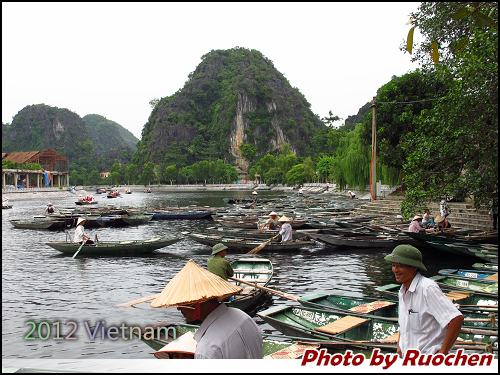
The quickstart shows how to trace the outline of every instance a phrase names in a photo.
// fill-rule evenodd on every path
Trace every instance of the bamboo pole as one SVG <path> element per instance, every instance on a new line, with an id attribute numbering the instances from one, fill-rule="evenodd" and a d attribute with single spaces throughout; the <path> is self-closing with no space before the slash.
<path id="1" fill-rule="evenodd" d="M 300 297 L 272 289 L 260 286 L 255 283 L 250 283 L 240 279 L 232 277 L 229 277 L 231 280 L 252 286 L 256 288 L 264 290 L 277 295 L 281 297 L 295 301 L 299 301 Z"/>

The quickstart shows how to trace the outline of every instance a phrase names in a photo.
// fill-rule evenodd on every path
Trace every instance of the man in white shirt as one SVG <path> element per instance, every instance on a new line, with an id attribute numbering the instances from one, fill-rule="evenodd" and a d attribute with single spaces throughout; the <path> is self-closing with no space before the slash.
<path id="1" fill-rule="evenodd" d="M 402 283 L 399 293 L 399 335 L 397 352 L 401 358 L 408 349 L 418 349 L 423 354 L 430 354 L 441 353 L 446 355 L 453 346 L 459 334 L 464 317 L 448 298 L 444 294 L 435 282 L 421 275 L 419 270 L 427 271 L 422 262 L 422 256 L 419 250 L 410 245 L 399 245 L 394 248 L 393 252 L 384 259 L 392 263 L 392 270 L 396 277 L 396 281 Z"/>
<path id="2" fill-rule="evenodd" d="M 280 228 L 279 233 L 281 236 L 281 242 L 292 241 L 292 227 L 290 223 L 290 219 L 285 216 L 282 216 L 279 220 L 280 224 L 281 224 Z"/>

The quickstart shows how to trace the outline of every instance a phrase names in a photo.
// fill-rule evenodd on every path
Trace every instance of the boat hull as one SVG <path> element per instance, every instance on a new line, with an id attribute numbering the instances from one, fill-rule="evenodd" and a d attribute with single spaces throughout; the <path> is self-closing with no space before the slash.
<path id="1" fill-rule="evenodd" d="M 99 242 L 95 244 L 87 245 L 83 245 L 79 253 L 79 256 L 92 255 L 106 255 L 127 256 L 148 253 L 153 251 L 173 244 L 181 240 L 182 240 L 181 236 L 176 238 L 162 239 L 160 238 L 148 240 L 134 241 L 110 242 Z M 73 255 L 77 251 L 80 246 L 80 243 L 60 242 L 48 242 L 47 245 L 60 252 Z"/>

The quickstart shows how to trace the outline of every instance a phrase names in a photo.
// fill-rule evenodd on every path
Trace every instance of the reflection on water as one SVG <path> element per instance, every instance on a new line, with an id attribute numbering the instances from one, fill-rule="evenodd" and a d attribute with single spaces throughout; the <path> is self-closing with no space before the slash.
<path id="1" fill-rule="evenodd" d="M 154 309 L 146 302 L 134 308 L 118 307 L 113 305 L 160 292 L 172 277 L 191 259 L 205 267 L 210 253 L 210 247 L 186 239 L 152 254 L 135 257 L 76 257 L 64 256 L 46 245 L 47 241 L 66 240 L 64 231 L 51 231 L 16 229 L 9 223 L 8 219 L 21 219 L 43 214 L 47 199 L 20 199 L 10 200 L 15 208 L 2 211 L 2 274 L 3 358 L 86 358 L 95 359 L 114 358 L 152 358 L 153 350 L 137 339 L 131 339 L 128 329 L 120 329 L 120 337 L 114 341 L 107 337 L 109 327 L 126 327 L 141 326 L 161 321 L 180 323 L 184 322 L 176 308 Z M 318 244 L 301 250 L 283 253 L 260 252 L 258 256 L 267 257 L 273 261 L 275 276 L 268 287 L 299 296 L 310 293 L 337 293 L 352 296 L 380 297 L 372 287 L 395 282 L 390 267 L 382 258 L 391 251 L 368 249 L 343 249 Z M 101 204 L 127 205 L 132 207 L 185 206 L 190 205 L 224 207 L 223 197 L 251 198 L 251 191 L 232 191 L 210 192 L 185 192 L 135 193 L 111 200 L 96 195 Z M 201 232 L 215 222 L 207 220 L 184 220 L 180 221 L 155 221 L 145 225 L 133 227 L 85 229 L 92 239 L 96 233 L 100 240 L 127 240 L 179 235 L 181 231 Z M 424 262 L 428 269 L 426 276 L 435 275 L 440 268 L 470 268 L 473 261 L 447 257 L 428 251 L 424 253 Z M 262 305 L 251 314 L 264 331 L 271 333 L 277 332 L 253 314 L 274 304 L 284 305 L 297 303 L 273 296 L 261 300 Z M 51 199 L 57 208 L 74 207 L 74 197 Z M 261 191 L 259 197 L 278 197 L 284 193 Z M 233 261 L 244 254 L 228 252 L 227 259 Z M 48 335 L 46 340 L 38 339 L 38 328 L 43 321 L 41 335 Z M 25 339 L 35 323 L 36 329 L 31 336 L 36 340 Z M 77 340 L 65 339 L 76 325 L 76 331 L 71 335 Z M 61 340 L 55 339 L 58 327 Z M 50 335 L 46 330 L 51 327 Z"/>

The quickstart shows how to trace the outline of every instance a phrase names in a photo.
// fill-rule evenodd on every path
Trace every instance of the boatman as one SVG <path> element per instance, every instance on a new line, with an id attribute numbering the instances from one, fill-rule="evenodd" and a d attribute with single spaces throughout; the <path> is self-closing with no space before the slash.
<path id="1" fill-rule="evenodd" d="M 89 237 L 84 234 L 84 224 L 86 220 L 87 219 L 79 217 L 77 221 L 77 225 L 75 231 L 73 242 L 82 244 L 81 243 L 85 240 L 86 240 L 86 244 L 94 244 L 94 242 Z"/>
<path id="2" fill-rule="evenodd" d="M 45 208 L 44 214 L 47 215 L 47 214 L 50 215 L 55 213 L 56 212 L 55 208 L 52 204 L 52 203 L 49 202 L 47 205 L 46 210 Z"/>
<path id="3" fill-rule="evenodd" d="M 228 277 L 231 277 L 235 274 L 228 260 L 224 259 L 226 255 L 226 249 L 229 248 L 221 243 L 217 243 L 213 248 L 211 255 L 213 255 L 207 262 L 207 269 L 211 272 L 217 275 L 228 282 Z"/>
<path id="4" fill-rule="evenodd" d="M 188 314 L 194 313 L 192 320 L 201 319 L 202 323 L 194 335 L 194 339 L 197 343 L 194 356 L 195 359 L 262 359 L 263 355 L 262 340 L 262 334 L 253 319 L 240 309 L 229 307 L 219 301 L 240 292 L 242 288 L 228 282 L 199 266 L 190 259 L 185 266 L 167 285 L 157 298 L 151 302 L 151 307 L 160 307 L 177 306 L 182 312 L 185 305 L 195 305 L 194 310 L 188 307 Z"/>
<path id="5" fill-rule="evenodd" d="M 276 212 L 272 211 L 269 215 L 269 219 L 264 223 L 260 229 L 260 231 L 263 231 L 265 229 L 274 230 L 279 228 L 280 223 L 278 219 L 278 215 Z"/>
<path id="6" fill-rule="evenodd" d="M 280 224 L 280 228 L 279 233 L 281 236 L 281 242 L 293 241 L 292 240 L 292 227 L 290 223 L 290 219 L 285 216 L 282 216 L 279 220 Z"/>
<path id="7" fill-rule="evenodd" d="M 423 354 L 432 354 L 441 353 L 446 355 L 453 346 L 460 332 L 464 317 L 448 298 L 444 295 L 436 282 L 421 275 L 419 271 L 428 271 L 422 262 L 422 256 L 419 250 L 410 245 L 405 244 L 396 246 L 390 255 L 386 256 L 385 260 L 392 263 L 392 270 L 398 282 L 402 283 L 399 293 L 399 333 L 397 353 L 403 358 L 408 349 L 417 349 Z"/>
<path id="8" fill-rule="evenodd" d="M 252 192 L 253 196 L 253 199 L 251 204 L 250 205 L 251 208 L 255 208 L 257 203 L 257 194 L 259 194 L 255 191 Z"/>
<path id="9" fill-rule="evenodd" d="M 5 207 L 9 207 L 9 198 L 7 197 L 2 197 L 2 206 Z"/>

